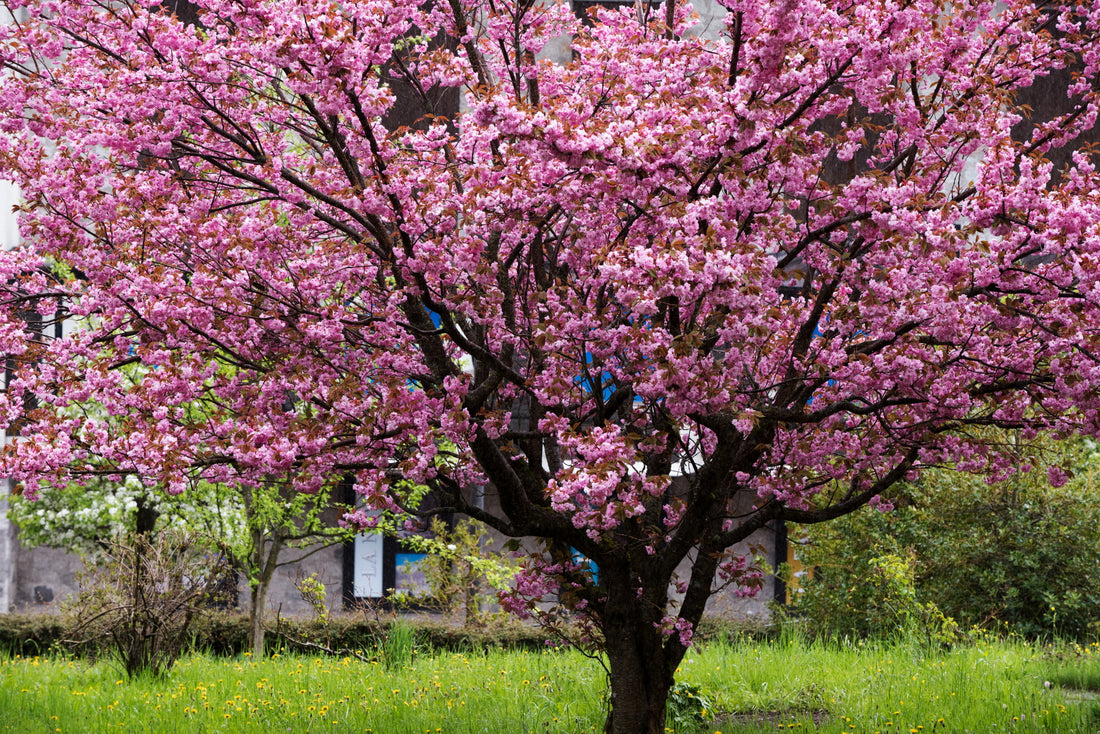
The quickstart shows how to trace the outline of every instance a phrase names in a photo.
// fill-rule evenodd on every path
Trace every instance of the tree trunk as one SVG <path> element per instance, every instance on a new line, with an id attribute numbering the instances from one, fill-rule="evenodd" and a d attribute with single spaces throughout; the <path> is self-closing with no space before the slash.
<path id="1" fill-rule="evenodd" d="M 123 633 L 127 640 L 127 647 L 125 667 L 127 675 L 132 678 L 139 674 L 155 668 L 156 633 L 150 629 L 152 616 L 149 612 L 148 558 L 152 553 L 152 545 L 158 512 L 140 495 L 136 502 L 135 533 L 132 542 L 122 549 L 123 554 L 131 556 L 127 561 L 132 564 L 131 585 L 128 602 L 130 607 L 126 623 L 127 627 Z"/>
<path id="2" fill-rule="evenodd" d="M 250 650 L 254 658 L 259 659 L 265 655 L 264 642 L 265 631 L 263 618 L 266 607 L 266 600 L 274 572 L 278 565 L 279 554 L 284 544 L 284 536 L 279 531 L 270 531 L 271 538 L 266 540 L 262 529 L 254 528 L 253 533 L 252 569 L 250 575 L 249 644 Z"/>
<path id="3" fill-rule="evenodd" d="M 248 642 L 251 653 L 254 659 L 261 659 L 264 655 L 264 642 L 265 630 L 263 620 L 263 615 L 266 605 L 266 600 L 269 587 L 269 583 L 262 580 L 250 586 L 249 631 Z"/>
<path id="4" fill-rule="evenodd" d="M 666 708 L 668 696 L 674 682 L 673 675 L 682 655 L 664 645 L 667 638 L 658 627 L 661 618 L 645 613 L 645 609 L 656 609 L 658 605 L 639 599 L 627 588 L 624 593 L 609 589 L 609 597 L 601 623 L 604 636 L 610 671 L 610 708 L 605 726 L 606 734 L 665 734 Z"/>
<path id="5" fill-rule="evenodd" d="M 665 670 L 663 656 L 647 655 L 627 640 L 621 644 L 608 644 L 607 652 L 610 666 L 611 680 L 611 694 L 610 709 L 605 726 L 606 734 L 665 734 L 666 709 L 667 699 L 673 683 L 672 676 Z"/>
<path id="6" fill-rule="evenodd" d="M 146 612 L 147 576 L 146 558 L 149 553 L 150 541 L 150 531 L 146 530 L 136 533 L 131 544 L 120 548 L 122 555 L 131 566 L 129 598 L 125 600 L 129 608 L 120 629 L 115 633 L 116 645 L 118 640 L 124 640 L 125 652 L 125 671 L 131 679 L 151 668 L 151 656 L 149 652 L 148 616 Z M 144 504 L 139 502 L 139 518 Z"/>
<path id="7" fill-rule="evenodd" d="M 146 498 L 138 496 L 136 503 L 135 530 L 138 537 L 150 537 L 155 529 L 156 521 L 159 515 L 158 511 L 152 506 L 148 504 Z"/>

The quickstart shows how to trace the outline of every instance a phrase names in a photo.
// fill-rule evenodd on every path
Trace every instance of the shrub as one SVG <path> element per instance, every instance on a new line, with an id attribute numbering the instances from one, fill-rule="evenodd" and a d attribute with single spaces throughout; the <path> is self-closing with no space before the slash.
<path id="1" fill-rule="evenodd" d="M 409 599 L 414 603 L 460 619 L 463 625 L 471 628 L 483 625 L 486 621 L 485 610 L 496 602 L 498 590 L 507 586 L 519 568 L 519 564 L 508 555 L 491 550 L 493 541 L 484 524 L 472 519 L 464 519 L 450 527 L 439 518 L 434 518 L 430 525 L 430 538 L 418 537 L 405 538 L 405 543 L 426 553 L 416 564 L 427 585 L 426 593 Z"/>
<path id="2" fill-rule="evenodd" d="M 1042 472 L 1022 471 L 1001 483 L 989 483 L 979 477 L 945 470 L 925 473 L 917 487 L 903 488 L 894 511 L 882 513 L 869 509 L 809 530 L 804 563 L 814 569 L 811 579 L 804 579 L 789 612 L 804 619 L 812 628 L 845 634 L 879 634 L 897 625 L 899 615 L 932 615 L 921 624 L 936 624 L 937 615 L 952 617 L 965 627 L 995 627 L 1030 637 L 1062 636 L 1079 639 L 1096 635 L 1095 610 L 1100 603 L 1100 497 L 1095 483 L 1097 455 L 1091 441 L 1075 440 L 1021 451 L 1021 462 L 1056 459 L 1075 468 L 1075 476 L 1063 486 L 1053 487 Z M 896 559 L 905 559 L 911 570 L 902 574 Z M 903 581 L 907 573 L 911 576 L 911 599 Z"/>
<path id="3" fill-rule="evenodd" d="M 101 556 L 88 556 L 90 562 L 80 576 L 81 591 L 63 607 L 70 644 L 77 649 L 95 655 L 104 654 L 117 662 L 129 677 L 147 674 L 162 675 L 168 671 L 187 646 L 189 628 L 194 618 L 214 602 L 214 593 L 223 569 L 221 563 L 195 550 L 186 536 L 166 530 L 154 538 L 147 534 L 136 534 L 131 538 L 109 542 Z"/>
<path id="4" fill-rule="evenodd" d="M 853 637 L 906 638 L 920 638 L 936 644 L 950 644 L 958 635 L 958 625 L 943 613 L 935 603 L 920 601 L 914 581 L 916 558 L 912 552 L 904 556 L 893 553 L 878 555 L 868 552 L 857 558 L 849 558 L 841 572 L 821 570 L 799 598 L 795 612 L 809 622 L 813 633 Z"/>
<path id="5" fill-rule="evenodd" d="M 0 614 L 0 651 L 13 656 L 17 655 L 26 657 L 44 654 L 58 647 L 64 635 L 64 626 L 59 615 L 35 613 L 36 614 Z"/>
<path id="6" fill-rule="evenodd" d="M 190 648 L 201 650 L 209 654 L 219 656 L 234 656 L 248 650 L 248 637 L 250 624 L 249 617 L 245 614 L 234 612 L 218 611 L 202 615 L 192 620 L 190 636 Z"/>
<path id="7" fill-rule="evenodd" d="M 698 686 L 677 682 L 669 692 L 666 716 L 672 730 L 680 732 L 701 730 L 707 721 L 713 718 L 713 704 L 708 696 L 704 694 Z"/>
<path id="8" fill-rule="evenodd" d="M 403 621 L 411 629 L 416 647 L 428 651 L 471 652 L 491 649 L 541 651 L 547 648 L 546 633 L 539 628 L 519 623 L 478 628 L 457 627 L 440 620 L 421 619 Z M 305 642 L 368 653 L 379 650 L 388 637 L 389 621 L 356 615 L 333 615 L 324 626 L 317 620 L 279 619 L 276 627 L 270 630 L 267 639 L 268 649 L 309 650 L 296 643 Z M 67 630 L 61 616 L 53 614 L 0 615 L 0 652 L 12 655 L 30 656 L 44 654 L 61 647 Z M 248 615 L 213 610 L 200 613 L 192 618 L 186 637 L 185 650 L 197 650 L 215 656 L 236 656 L 248 650 Z M 88 648 L 72 650 L 78 654 L 98 655 L 104 651 Z"/>

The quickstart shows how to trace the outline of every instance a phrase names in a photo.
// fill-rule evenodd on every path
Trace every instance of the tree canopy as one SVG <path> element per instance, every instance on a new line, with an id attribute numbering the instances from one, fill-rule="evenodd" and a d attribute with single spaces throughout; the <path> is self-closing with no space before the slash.
<path id="1" fill-rule="evenodd" d="M 278 481 L 307 494 L 350 474 L 370 508 L 415 513 L 401 487 L 429 486 L 440 499 L 434 510 L 469 514 L 507 535 L 546 541 L 515 587 L 515 606 L 552 593 L 591 620 L 611 663 L 612 732 L 663 732 L 665 698 L 712 588 L 728 582 L 751 594 L 759 576 L 728 548 L 773 521 L 821 522 L 888 499 L 893 484 L 941 463 L 1002 476 L 1015 470 L 1016 458 L 978 427 L 1098 434 L 1100 181 L 1087 148 L 1056 171 L 1050 158 L 1095 124 L 1100 12 L 1092 3 L 723 0 L 714 33 L 698 34 L 690 7 L 678 2 L 602 11 L 582 24 L 565 4 L 530 0 L 199 0 L 181 17 L 148 0 L 6 0 L 14 21 L 0 30 L 0 171 L 21 186 L 23 247 L 0 256 L 5 292 L 0 341 L 12 369 L 0 416 L 19 435 L 0 464 L 33 495 L 38 485 L 133 473 L 180 493 L 200 481 L 244 487 Z M 1069 75 L 1066 112 L 1028 125 L 1016 94 L 1057 69 Z M 685 558 L 691 570 L 674 602 L 669 583 Z M 67 321 L 63 335 L 27 328 L 54 317 Z M 411 124 L 395 123 L 398 103 L 420 110 Z M 596 577 L 572 560 L 573 548 L 599 564 Z M 558 63 L 544 56 L 562 38 L 569 47 Z M 481 486 L 496 500 L 481 506 L 469 489 Z"/>

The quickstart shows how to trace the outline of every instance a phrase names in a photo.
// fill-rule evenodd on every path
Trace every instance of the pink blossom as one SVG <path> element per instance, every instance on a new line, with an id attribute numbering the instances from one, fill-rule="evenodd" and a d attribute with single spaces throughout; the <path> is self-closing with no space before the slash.
<path id="1" fill-rule="evenodd" d="M 1087 85 L 1100 71 L 1100 9 L 1086 2 L 1037 7 L 1030 0 L 824 3 L 730 0 L 704 33 L 684 2 L 663 13 L 601 11 L 593 24 L 581 24 L 566 3 L 272 0 L 199 0 L 200 26 L 185 24 L 154 3 L 20 0 L 20 23 L 0 26 L 0 59 L 13 72 L 0 77 L 0 176 L 19 185 L 21 246 L 0 253 L 0 343 L 12 375 L 0 397 L 0 427 L 22 437 L 5 445 L 0 470 L 27 489 L 127 474 L 174 493 L 204 481 L 241 490 L 277 485 L 287 498 L 322 492 L 351 476 L 362 505 L 343 521 L 367 529 L 373 510 L 413 522 L 428 489 L 445 510 L 479 516 L 501 533 L 541 544 L 503 602 L 517 613 L 549 618 L 554 604 L 579 612 L 591 641 L 606 620 L 632 619 L 632 633 L 689 640 L 694 620 L 668 614 L 672 570 L 686 560 L 700 576 L 684 590 L 686 610 L 700 610 L 716 585 L 750 596 L 765 583 L 754 562 L 729 551 L 773 521 L 816 522 L 870 504 L 885 511 L 893 484 L 940 465 L 998 480 L 1020 470 L 1012 451 L 988 438 L 988 425 L 1018 430 L 1024 441 L 1043 433 L 1100 435 L 1100 176 L 1087 153 L 1064 148 L 1096 125 L 1100 94 Z M 1071 79 L 1072 114 L 1037 115 L 1031 136 L 1012 98 L 1057 69 Z M 565 559 L 586 555 L 599 572 Z"/>

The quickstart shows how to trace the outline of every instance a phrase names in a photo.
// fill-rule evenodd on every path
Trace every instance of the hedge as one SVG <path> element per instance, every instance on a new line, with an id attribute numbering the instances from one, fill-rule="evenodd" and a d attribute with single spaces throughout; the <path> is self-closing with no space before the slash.
<path id="1" fill-rule="evenodd" d="M 266 638 L 268 650 L 310 650 L 309 642 L 335 650 L 344 649 L 367 651 L 374 649 L 384 640 L 389 622 L 357 617 L 333 617 L 326 623 L 288 619 L 271 620 Z M 417 643 L 429 649 L 466 652 L 491 648 L 533 650 L 546 648 L 546 634 L 537 628 L 519 625 L 503 625 L 499 628 L 464 629 L 435 621 L 416 619 L 407 621 L 412 626 Z M 61 616 L 45 613 L 0 615 L 0 654 L 34 656 L 64 649 L 65 629 Z M 191 648 L 218 656 L 235 656 L 248 649 L 248 617 L 240 614 L 219 613 L 200 617 L 193 622 Z"/>
<path id="2" fill-rule="evenodd" d="M 392 620 L 335 616 L 326 623 L 289 619 L 271 620 L 266 638 L 269 651 L 290 650 L 311 651 L 310 643 L 336 650 L 370 651 L 377 648 L 385 638 L 387 629 Z M 413 628 L 417 645 L 436 651 L 471 652 L 488 649 L 503 649 L 533 651 L 546 649 L 548 642 L 546 632 L 537 627 L 514 623 L 475 628 L 462 628 L 426 616 L 402 620 Z M 45 613 L 0 615 L 0 654 L 32 656 L 64 650 L 65 629 L 61 616 Z M 193 624 L 191 648 L 217 656 L 236 656 L 247 650 L 248 620 L 246 615 L 220 612 L 199 617 Z M 732 638 L 747 633 L 757 636 L 759 630 L 748 630 L 734 622 L 711 618 L 704 619 L 695 637 L 700 642 Z"/>
<path id="3" fill-rule="evenodd" d="M 59 646 L 64 638 L 64 626 L 59 616 L 47 614 L 10 614 L 0 616 L 0 649 L 11 655 L 33 656 L 44 654 Z"/>

